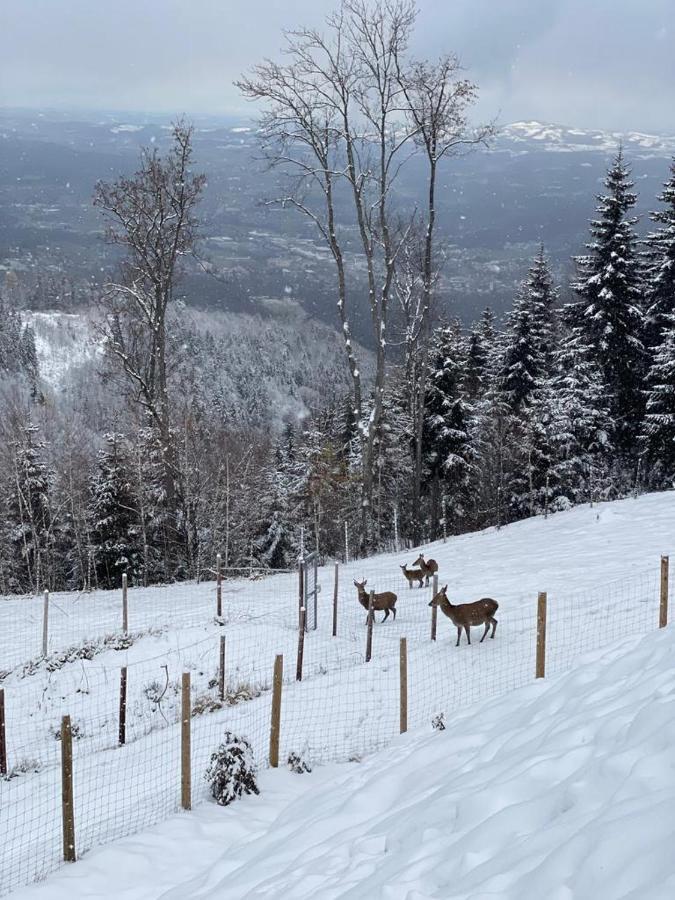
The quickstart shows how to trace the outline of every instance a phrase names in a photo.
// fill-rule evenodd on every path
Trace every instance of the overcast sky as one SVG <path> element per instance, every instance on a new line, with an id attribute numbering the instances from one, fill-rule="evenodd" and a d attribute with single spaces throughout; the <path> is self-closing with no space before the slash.
<path id="1" fill-rule="evenodd" d="M 281 29 L 299 24 L 320 24 L 324 14 L 338 4 L 332 0 L 0 0 L 0 105 L 151 111 L 175 113 L 251 113 L 251 107 L 242 103 L 231 81 L 262 57 L 279 55 Z M 480 115 L 498 118 L 501 123 L 530 118 L 572 125 L 623 130 L 648 130 L 675 133 L 675 0 L 421 0 L 414 51 L 431 57 L 451 49 L 458 54 L 481 90 Z"/>

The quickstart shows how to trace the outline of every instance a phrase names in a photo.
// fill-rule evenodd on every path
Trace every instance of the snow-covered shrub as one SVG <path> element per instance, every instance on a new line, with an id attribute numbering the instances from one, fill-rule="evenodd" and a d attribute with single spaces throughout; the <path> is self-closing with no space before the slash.
<path id="1" fill-rule="evenodd" d="M 306 752 L 301 753 L 291 752 L 288 757 L 287 761 L 287 765 L 290 770 L 296 774 L 311 773 L 312 767 L 307 757 Z"/>
<path id="2" fill-rule="evenodd" d="M 71 719 L 71 735 L 73 740 L 78 740 L 85 736 L 81 723 L 74 719 Z M 61 723 L 60 721 L 50 727 L 50 731 L 55 740 L 60 741 L 61 739 Z"/>
<path id="3" fill-rule="evenodd" d="M 432 727 L 436 730 L 441 731 L 446 729 L 444 713 L 440 712 L 431 720 Z"/>
<path id="4" fill-rule="evenodd" d="M 245 794 L 260 794 L 256 783 L 257 767 L 251 746 L 246 739 L 231 732 L 226 732 L 223 741 L 211 757 L 210 763 L 205 774 L 205 779 L 210 783 L 212 795 L 219 805 L 228 805 Z"/>

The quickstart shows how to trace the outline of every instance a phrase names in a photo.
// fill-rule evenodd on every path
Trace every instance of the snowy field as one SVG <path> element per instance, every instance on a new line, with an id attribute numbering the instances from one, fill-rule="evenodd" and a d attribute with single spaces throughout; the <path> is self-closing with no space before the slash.
<path id="1" fill-rule="evenodd" d="M 326 765 L 303 777 L 282 770 L 261 772 L 259 797 L 248 797 L 225 810 L 210 802 L 189 814 L 177 814 L 157 827 L 95 851 L 75 865 L 64 867 L 44 884 L 17 891 L 16 900 L 58 900 L 106 898 L 121 900 L 215 900 L 219 898 L 269 897 L 287 900 L 471 898 L 574 900 L 666 900 L 675 896 L 675 863 L 671 852 L 675 838 L 675 773 L 672 750 L 675 740 L 675 631 L 671 629 L 639 639 L 627 638 L 562 676 L 526 686 L 487 708 L 475 706 L 453 715 L 445 731 L 433 732 L 429 726 L 394 740 L 391 746 L 360 763 Z"/>
<path id="2" fill-rule="evenodd" d="M 121 591 L 50 597 L 50 667 L 41 662 L 42 606 L 41 598 L 0 598 L 0 660 L 7 711 L 8 763 L 17 776 L 0 783 L 0 832 L 3 836 L 0 892 L 45 876 L 59 865 L 61 836 L 58 816 L 60 783 L 58 727 L 62 714 L 70 714 L 77 730 L 74 745 L 76 841 L 79 854 L 158 822 L 177 811 L 180 785 L 178 720 L 180 674 L 191 673 L 193 705 L 208 710 L 192 719 L 194 804 L 207 797 L 202 773 L 225 728 L 247 735 L 261 764 L 266 760 L 270 710 L 270 687 L 274 654 L 284 654 L 281 758 L 300 750 L 320 766 L 308 781 L 322 783 L 329 768 L 336 778 L 360 777 L 361 768 L 328 765 L 357 760 L 398 740 L 398 638 L 406 636 L 409 648 L 409 727 L 428 728 L 431 717 L 442 711 L 455 738 L 458 710 L 478 702 L 477 717 L 501 709 L 506 700 L 496 698 L 533 682 L 537 591 L 549 592 L 547 675 L 570 669 L 584 653 L 657 628 L 660 554 L 675 554 L 675 496 L 667 492 L 537 519 L 429 545 L 424 551 L 439 562 L 440 580 L 455 603 L 491 596 L 499 601 L 497 639 L 480 645 L 476 629 L 472 646 L 454 647 L 455 629 L 440 613 L 437 643 L 430 642 L 430 590 L 409 589 L 397 566 L 418 553 L 383 555 L 340 567 L 338 637 L 331 638 L 332 566 L 320 571 L 319 628 L 306 637 L 304 680 L 295 684 L 297 592 L 296 575 L 224 582 L 222 625 L 215 621 L 215 582 L 129 590 L 130 647 L 116 650 L 101 644 L 103 636 L 120 634 Z M 375 627 L 373 662 L 364 664 L 365 613 L 357 603 L 352 579 L 366 577 L 373 588 L 398 592 L 397 619 Z M 225 636 L 228 705 L 211 712 L 220 636 Z M 119 667 L 128 666 L 127 744 L 118 748 Z M 264 775 L 281 797 L 299 779 L 276 773 Z M 89 659 L 60 653 L 87 640 L 98 651 Z"/>

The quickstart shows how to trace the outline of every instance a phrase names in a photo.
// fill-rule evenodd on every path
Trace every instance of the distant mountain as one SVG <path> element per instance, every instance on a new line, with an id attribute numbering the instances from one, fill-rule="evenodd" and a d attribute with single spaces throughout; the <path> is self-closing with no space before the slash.
<path id="1" fill-rule="evenodd" d="M 621 140 L 634 170 L 643 225 L 667 176 L 669 158 L 675 154 L 675 137 L 631 132 L 623 134 L 534 122 L 518 122 L 503 126 L 491 149 L 448 162 L 441 171 L 437 204 L 439 236 L 444 243 L 444 266 L 439 289 L 441 309 L 470 322 L 488 304 L 499 313 L 505 311 L 541 240 L 551 256 L 558 281 L 564 286 L 572 270 L 571 255 L 582 251 L 608 159 Z M 18 279 L 19 303 L 37 310 L 68 309 L 74 304 L 89 304 L 116 259 L 101 238 L 101 220 L 90 203 L 96 181 L 134 169 L 139 146 L 166 146 L 171 128 L 165 118 L 104 113 L 77 117 L 45 111 L 0 111 L 0 271 L 12 268 Z M 275 304 L 296 304 L 310 317 L 336 328 L 334 265 L 310 223 L 294 212 L 268 208 L 261 201 L 280 192 L 274 176 L 260 163 L 255 125 L 239 118 L 199 118 L 195 122 L 195 164 L 209 176 L 202 209 L 204 221 L 202 253 L 221 275 L 215 280 L 196 265 L 183 281 L 184 300 L 201 309 L 274 317 Z M 411 209 L 422 188 L 422 164 L 410 166 L 398 184 L 397 194 L 403 209 Z M 372 338 L 366 312 L 356 326 L 356 336 L 367 343 Z M 355 309 L 363 309 L 359 299 L 364 289 L 358 274 L 350 287 Z"/>

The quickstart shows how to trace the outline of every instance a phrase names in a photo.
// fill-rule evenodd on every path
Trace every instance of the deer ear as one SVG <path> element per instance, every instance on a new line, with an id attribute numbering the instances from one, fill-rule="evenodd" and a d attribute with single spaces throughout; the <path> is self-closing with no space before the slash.
<path id="1" fill-rule="evenodd" d="M 363 585 L 365 586 L 367 583 L 367 579 L 364 579 Z"/>
<path id="2" fill-rule="evenodd" d="M 442 592 L 445 594 L 447 594 L 447 589 L 448 585 L 447 584 L 442 588 Z"/>

